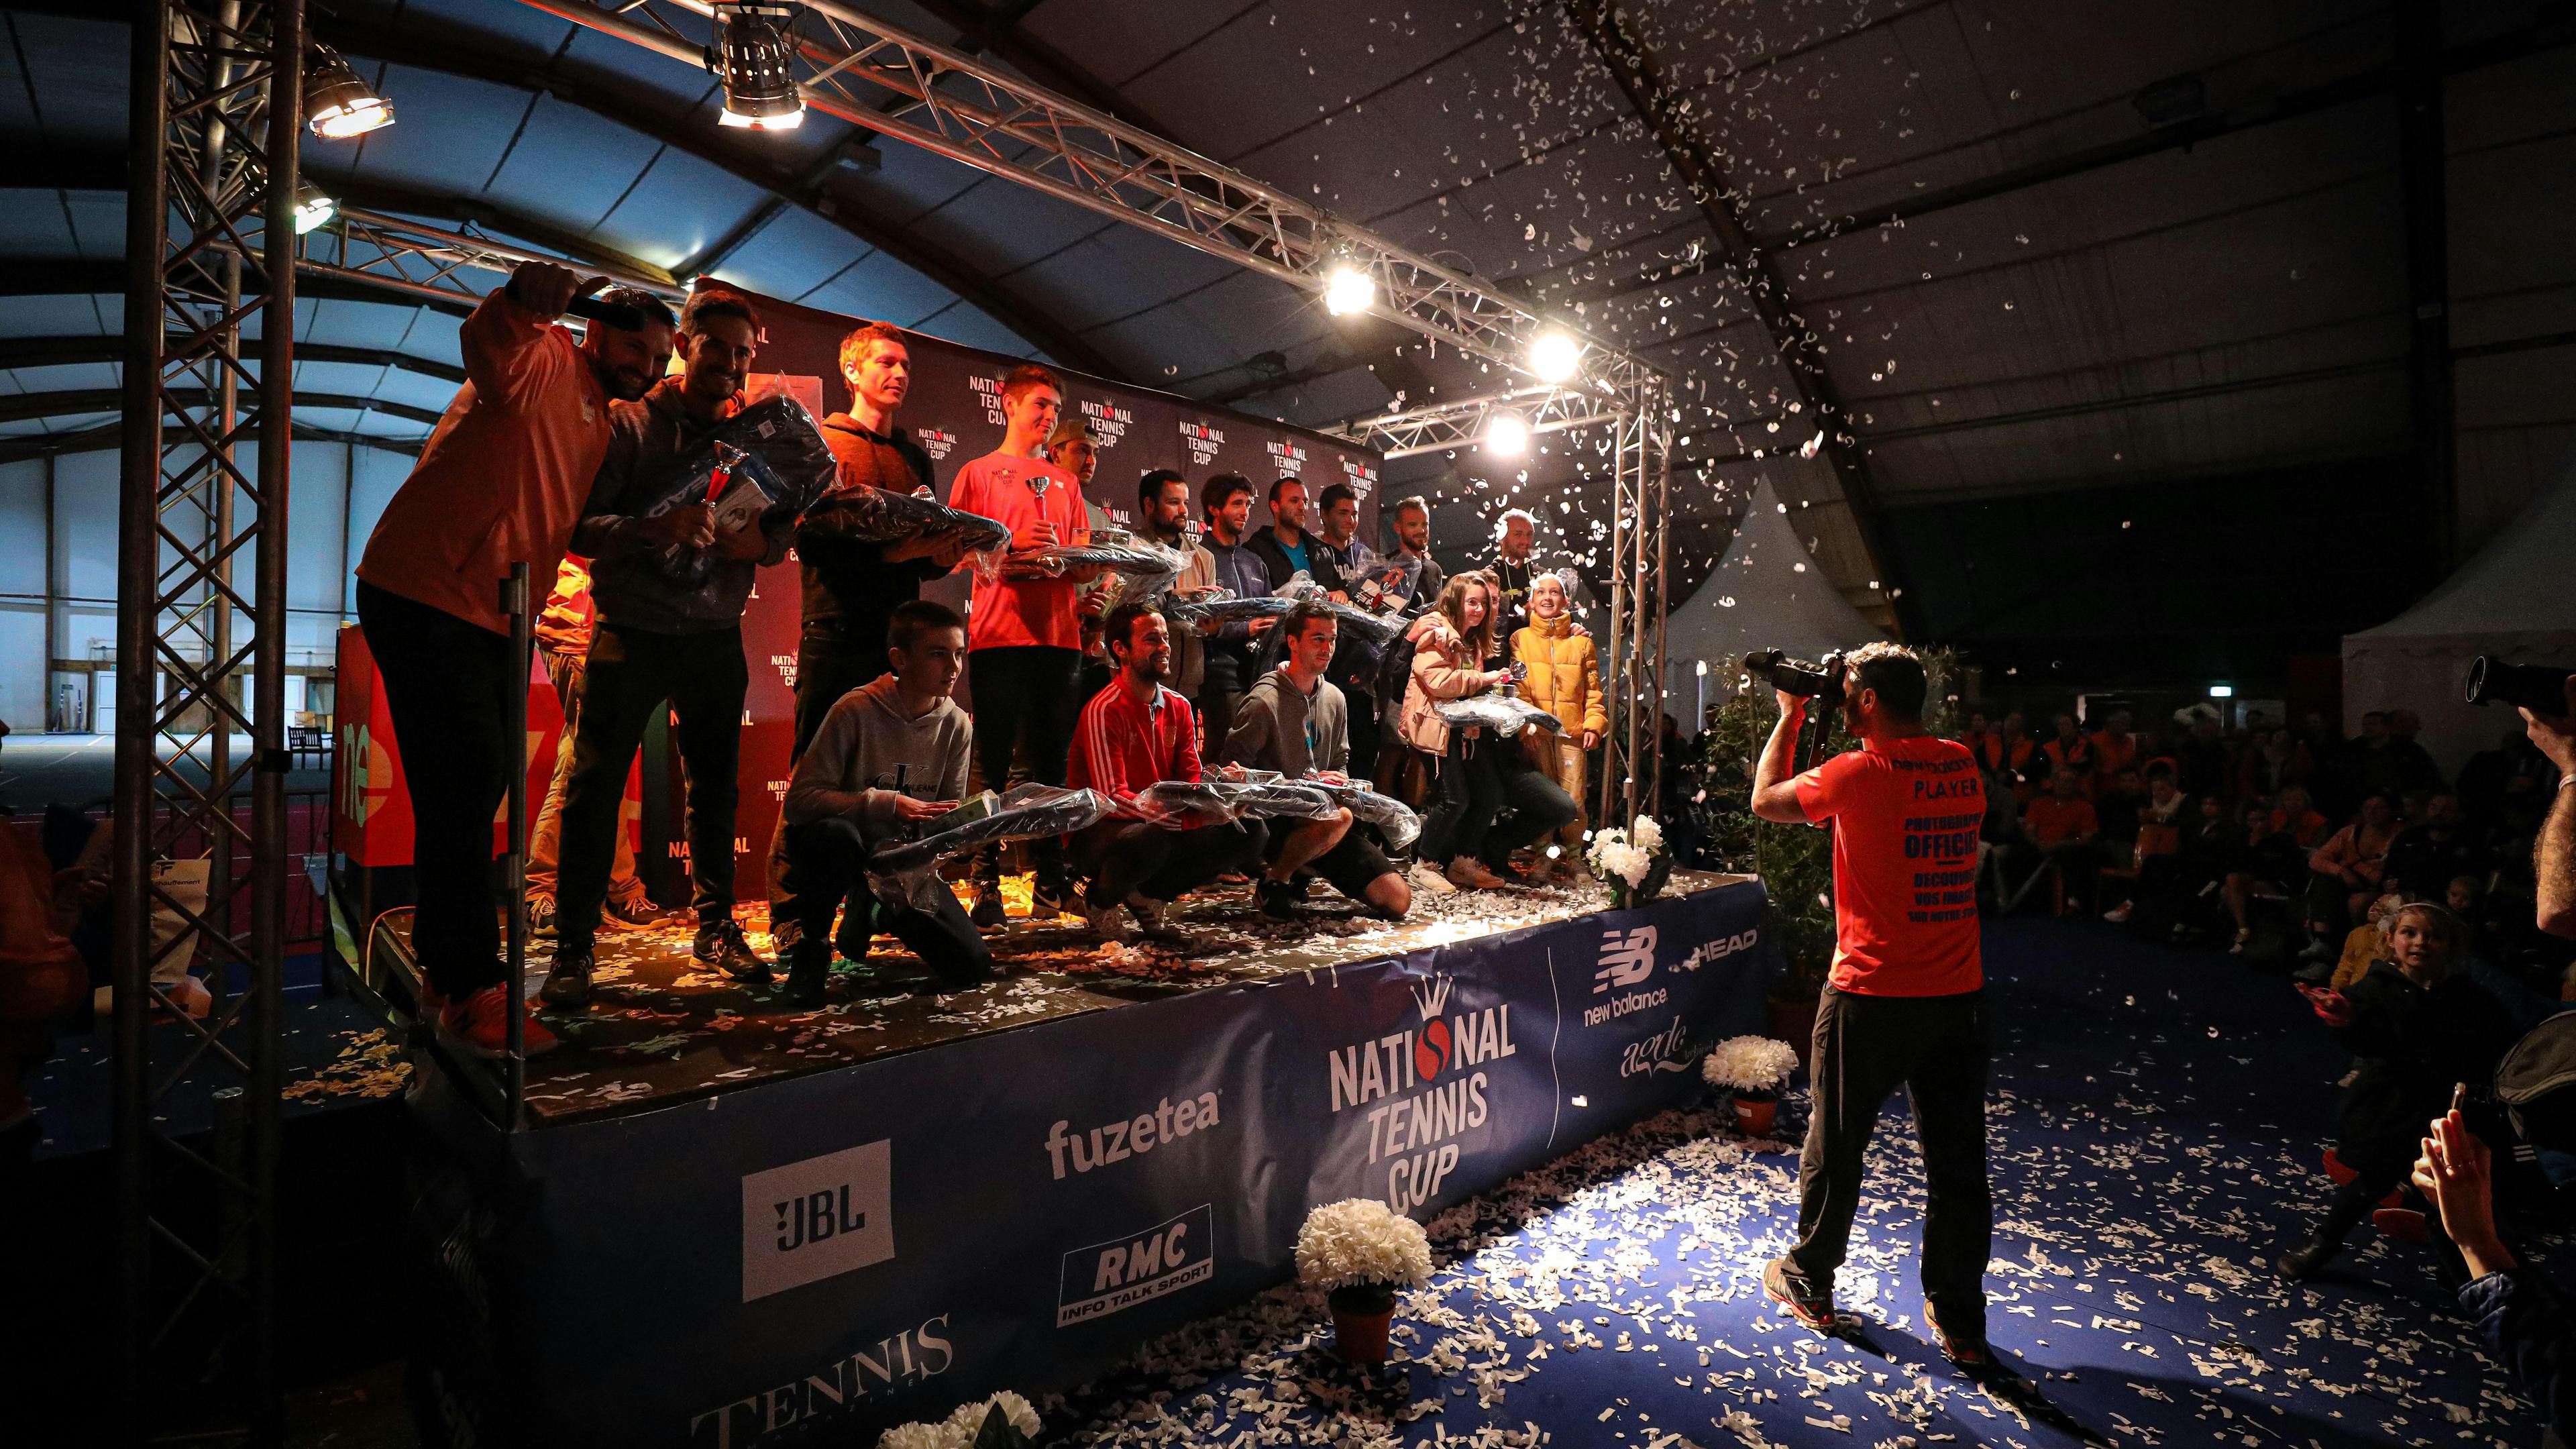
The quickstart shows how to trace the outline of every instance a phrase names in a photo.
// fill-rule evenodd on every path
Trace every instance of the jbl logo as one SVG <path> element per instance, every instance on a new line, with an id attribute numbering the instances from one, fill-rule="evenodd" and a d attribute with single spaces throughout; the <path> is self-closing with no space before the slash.
<path id="1" fill-rule="evenodd" d="M 743 1177 L 743 1301 L 748 1301 L 893 1258 L 890 1175 L 891 1141 L 869 1143 Z"/>

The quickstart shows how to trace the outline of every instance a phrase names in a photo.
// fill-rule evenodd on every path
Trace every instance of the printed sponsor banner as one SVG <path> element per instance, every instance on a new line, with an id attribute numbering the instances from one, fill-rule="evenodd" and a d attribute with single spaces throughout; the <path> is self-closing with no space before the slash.
<path id="1" fill-rule="evenodd" d="M 501 1137 L 447 1132 L 449 1161 L 503 1157 L 511 1168 L 432 1231 L 491 1235 L 472 1289 L 503 1373 L 476 1419 L 521 1427 L 529 1441 L 751 1449 L 872 1440 L 876 1429 L 1006 1387 L 1034 1395 L 1078 1384 L 1148 1338 L 1247 1298 L 1292 1273 L 1296 1230 L 1310 1206 L 1355 1195 L 1382 1199 L 1420 1220 L 1649 1112 L 1700 1092 L 1695 1065 L 1710 1042 L 1760 1026 L 1775 953 L 1758 931 L 1763 889 L 1753 882 L 1276 981 L 1124 1005 L 642 1113 Z M 1592 1002 L 1660 991 L 1660 1004 L 1585 1027 Z M 1633 979 L 1596 996 L 1604 970 Z"/>

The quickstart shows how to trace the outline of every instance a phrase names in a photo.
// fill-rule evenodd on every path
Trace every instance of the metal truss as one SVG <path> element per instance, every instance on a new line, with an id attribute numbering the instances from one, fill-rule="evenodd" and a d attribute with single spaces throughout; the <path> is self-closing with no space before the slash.
<path id="1" fill-rule="evenodd" d="M 276 1354 L 277 1178 L 286 871 L 284 649 L 294 310 L 294 214 L 304 35 L 303 0 L 138 0 L 133 42 L 122 388 L 116 773 L 112 879 L 119 1332 L 115 1405 L 122 1443 L 168 1434 L 275 1442 L 281 1433 Z M 152 981 L 156 964 L 202 958 L 214 1006 L 196 1022 Z M 174 881 L 202 861 L 206 896 L 199 906 Z M 155 917 L 180 923 L 159 940 Z"/>
<path id="2" fill-rule="evenodd" d="M 833 0 L 805 0 L 794 30 L 802 95 L 816 109 L 1308 290 L 1321 292 L 1331 272 L 1344 266 L 1367 274 L 1377 287 L 1371 314 L 1510 369 L 1525 370 L 1528 345 L 1545 330 L 1563 330 L 1584 341 L 1581 371 L 1568 387 L 1615 398 L 1660 375 L 1650 364 L 1544 316 L 1517 299 L 1167 140 Z M 532 7 L 695 66 L 703 63 L 710 0 L 521 0 Z"/>
<path id="3" fill-rule="evenodd" d="M 1611 715 L 1596 823 L 1624 825 L 1659 808 L 1668 566 L 1667 529 L 1672 431 L 1671 408 L 1660 386 L 1651 385 L 1616 420 L 1612 441 L 1614 518 L 1611 555 L 1611 612 L 1605 656 L 1605 702 Z"/>
<path id="4" fill-rule="evenodd" d="M 1538 385 L 1500 394 L 1411 409 L 1340 424 L 1325 431 L 1377 448 L 1390 460 L 1480 443 L 1495 413 L 1518 412 L 1533 436 L 1615 422 L 1634 400 L 1622 396 L 1606 397 L 1556 386 Z"/>
<path id="5" fill-rule="evenodd" d="M 586 258 L 570 258 L 513 245 L 468 232 L 448 230 L 381 213 L 343 207 L 331 223 L 298 240 L 296 267 L 302 273 L 435 302 L 481 303 L 490 285 L 472 286 L 461 274 L 477 270 L 504 276 L 525 261 L 566 262 L 676 303 L 686 299 L 685 288 Z"/>

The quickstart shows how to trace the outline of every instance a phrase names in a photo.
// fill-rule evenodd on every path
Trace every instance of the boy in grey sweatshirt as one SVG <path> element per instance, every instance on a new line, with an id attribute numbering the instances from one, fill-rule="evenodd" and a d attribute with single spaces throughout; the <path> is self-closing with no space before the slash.
<path id="1" fill-rule="evenodd" d="M 893 613 L 886 640 L 893 672 L 849 692 L 834 703 L 796 766 L 783 806 L 788 886 L 801 922 L 785 993 L 786 1004 L 804 1009 L 822 1005 L 833 948 L 833 912 L 847 893 L 851 913 L 873 912 L 874 929 L 892 933 L 914 952 L 944 992 L 993 980 L 991 955 L 961 907 L 943 890 L 933 911 L 879 901 L 863 884 L 863 866 L 873 848 L 956 807 L 965 792 L 973 724 L 951 697 L 966 651 L 965 621 L 941 604 L 917 599 L 902 604 Z M 872 930 L 862 922 L 849 936 L 864 940 Z"/>

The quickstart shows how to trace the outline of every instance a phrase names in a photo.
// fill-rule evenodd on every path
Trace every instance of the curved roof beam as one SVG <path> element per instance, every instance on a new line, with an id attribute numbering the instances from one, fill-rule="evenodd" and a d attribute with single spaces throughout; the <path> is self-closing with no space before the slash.
<path id="1" fill-rule="evenodd" d="M 121 362 L 125 351 L 121 337 L 113 334 L 0 338 L 0 369 L 76 364 Z M 294 350 L 295 361 L 389 367 L 461 386 L 467 375 L 461 367 L 393 350 L 298 341 Z"/>
<path id="2" fill-rule="evenodd" d="M 657 114 L 635 99 L 583 81 L 458 44 L 318 14 L 312 25 L 317 36 L 347 53 L 532 93 L 541 92 L 703 161 L 820 218 L 921 273 L 1065 365 L 1115 380 L 1128 381 L 1126 373 L 1068 326 L 1001 291 L 997 286 L 883 224 L 852 216 L 824 184 L 829 165 L 800 175 L 795 169 L 688 132 L 676 118 Z"/>
<path id="3" fill-rule="evenodd" d="M 47 417 L 118 413 L 122 405 L 122 390 L 111 388 L 0 396 L 0 422 L 15 422 Z M 437 411 L 382 399 L 298 390 L 295 403 L 300 407 L 379 413 L 432 427 L 443 415 Z M 165 389 L 165 395 L 180 407 L 204 407 L 205 389 Z"/>

